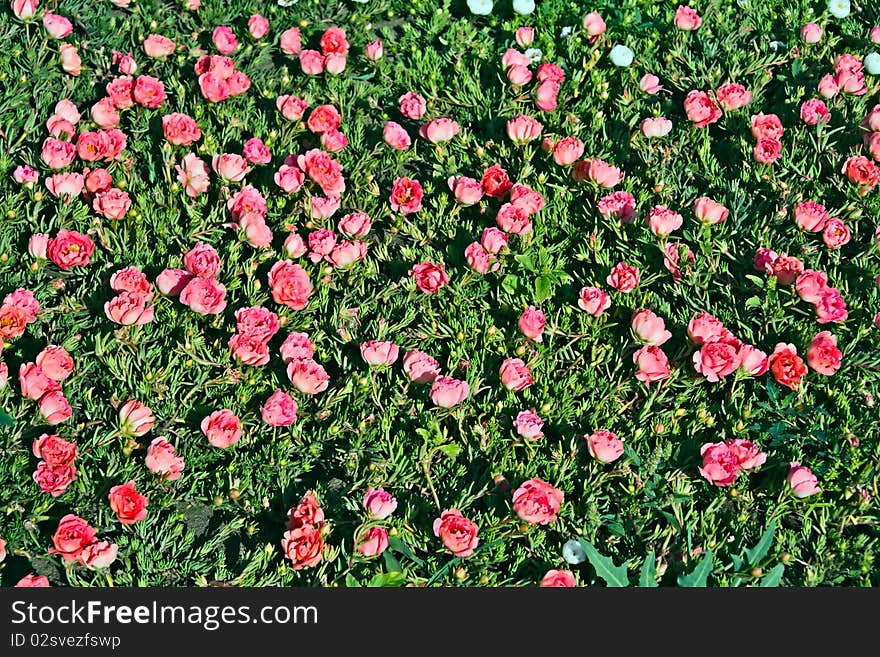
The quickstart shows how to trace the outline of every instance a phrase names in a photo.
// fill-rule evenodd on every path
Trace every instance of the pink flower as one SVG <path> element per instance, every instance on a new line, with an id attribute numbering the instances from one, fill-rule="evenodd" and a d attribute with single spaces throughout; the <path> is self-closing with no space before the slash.
<path id="1" fill-rule="evenodd" d="M 844 222 L 837 218 L 831 218 L 826 224 L 823 230 L 822 235 L 823 241 L 828 249 L 836 249 L 840 248 L 846 244 L 851 240 L 851 234 L 849 228 Z"/>
<path id="2" fill-rule="evenodd" d="M 253 38 L 259 40 L 267 34 L 269 29 L 269 20 L 259 14 L 252 14 L 247 23 L 249 32 Z"/>
<path id="3" fill-rule="evenodd" d="M 369 215 L 363 212 L 357 212 L 344 215 L 339 221 L 338 228 L 340 232 L 351 237 L 365 237 L 369 232 L 372 224 Z"/>
<path id="4" fill-rule="evenodd" d="M 714 225 L 725 221 L 729 215 L 729 210 L 723 205 L 708 197 L 698 197 L 694 203 L 694 212 L 698 220 L 709 225 Z"/>
<path id="5" fill-rule="evenodd" d="M 56 197 L 65 197 L 65 205 L 82 192 L 84 181 L 82 174 L 78 173 L 65 173 L 63 174 L 55 174 L 45 179 L 45 184 L 50 193 Z"/>
<path id="6" fill-rule="evenodd" d="M 640 124 L 640 130 L 643 135 L 648 138 L 657 138 L 665 136 L 670 132 L 673 126 L 672 122 L 668 119 L 663 117 L 644 118 Z"/>
<path id="7" fill-rule="evenodd" d="M 34 17 L 37 12 L 39 5 L 39 0 L 12 0 L 11 7 L 13 14 L 19 19 L 27 22 Z"/>
<path id="8" fill-rule="evenodd" d="M 231 28 L 227 26 L 217 26 L 212 34 L 212 41 L 219 52 L 223 55 L 227 55 L 235 51 L 239 45 L 236 37 Z"/>
<path id="9" fill-rule="evenodd" d="M 209 278 L 193 277 L 180 292 L 180 302 L 199 314 L 219 314 L 226 308 L 226 288 L 217 279 Z"/>
<path id="10" fill-rule="evenodd" d="M 355 542 L 357 551 L 367 557 L 377 556 L 386 550 L 389 544 L 388 531 L 383 527 L 377 526 L 373 526 L 364 531 L 356 537 Z"/>
<path id="11" fill-rule="evenodd" d="M 325 195 L 339 195 L 345 191 L 345 182 L 342 176 L 342 166 L 324 151 L 317 149 L 311 149 L 304 154 L 298 157 L 296 163 L 311 179 L 320 186 Z"/>
<path id="12" fill-rule="evenodd" d="M 818 479 L 807 466 L 801 466 L 799 462 L 792 462 L 786 480 L 795 496 L 799 498 L 804 498 L 820 493 L 821 489 L 818 485 Z"/>
<path id="13" fill-rule="evenodd" d="M 420 119 L 425 113 L 427 106 L 426 100 L 417 93 L 411 91 L 404 94 L 398 99 L 399 109 L 402 114 L 409 119 L 416 120 Z"/>
<path id="14" fill-rule="evenodd" d="M 292 257 L 297 258 L 307 253 L 308 248 L 301 236 L 295 230 L 289 234 L 284 243 L 284 249 L 287 254 Z"/>
<path id="15" fill-rule="evenodd" d="M 289 121 L 297 121 L 301 119 L 309 105 L 303 96 L 280 95 L 276 100 L 276 107 L 283 117 Z"/>
<path id="16" fill-rule="evenodd" d="M 143 48 L 148 57 L 161 58 L 173 54 L 176 48 L 176 44 L 170 39 L 164 36 L 156 34 L 150 34 L 145 40 L 143 44 Z"/>
<path id="17" fill-rule="evenodd" d="M 413 382 L 423 384 L 433 382 L 439 374 L 440 368 L 439 364 L 435 359 L 425 352 L 418 350 L 410 350 L 405 353 L 402 361 L 404 370 L 407 375 Z"/>
<path id="18" fill-rule="evenodd" d="M 637 365 L 638 369 L 635 375 L 636 379 L 638 379 L 650 387 L 650 383 L 667 379 L 671 376 L 669 365 L 667 357 L 660 347 L 648 345 L 641 348 L 633 354 L 633 362 Z"/>
<path id="19" fill-rule="evenodd" d="M 579 163 L 574 167 L 572 176 L 580 180 L 585 175 L 587 180 L 588 179 L 605 188 L 610 188 L 620 183 L 624 177 L 622 171 L 618 168 L 602 160 L 596 158 L 592 158 Z"/>
<path id="20" fill-rule="evenodd" d="M 212 159 L 212 168 L 222 179 L 232 182 L 237 182 L 243 180 L 244 176 L 250 171 L 247 160 L 243 157 L 237 154 L 222 154 L 220 155 L 214 155 Z"/>
<path id="21" fill-rule="evenodd" d="M 79 76 L 81 72 L 81 67 L 82 63 L 76 47 L 67 43 L 62 43 L 59 48 L 61 59 L 62 70 L 73 76 Z"/>
<path id="22" fill-rule="evenodd" d="M 309 211 L 311 219 L 326 219 L 332 217 L 339 208 L 341 203 L 341 197 L 334 195 L 326 197 L 320 197 L 314 196 L 309 199 Z"/>
<path id="23" fill-rule="evenodd" d="M 159 107 L 165 99 L 166 95 L 163 83 L 157 78 L 150 76 L 141 75 L 135 79 L 132 91 L 132 97 L 134 101 L 146 108 L 155 109 Z"/>
<path id="24" fill-rule="evenodd" d="M 235 333 L 230 338 L 228 342 L 228 346 L 234 358 L 242 365 L 261 366 L 267 363 L 270 359 L 267 341 L 256 335 Z"/>
<path id="25" fill-rule="evenodd" d="M 796 291 L 802 300 L 812 303 L 816 303 L 820 298 L 823 292 L 827 287 L 828 278 L 826 274 L 822 272 L 813 270 L 804 270 L 797 278 L 795 284 Z"/>
<path id="26" fill-rule="evenodd" d="M 481 235 L 480 243 L 487 252 L 491 254 L 496 254 L 507 247 L 509 238 L 504 232 L 494 227 L 486 227 Z"/>
<path id="27" fill-rule="evenodd" d="M 155 423 L 155 418 L 150 408 L 139 401 L 135 399 L 128 399 L 119 409 L 118 414 L 120 423 L 119 427 L 121 432 L 127 436 L 138 437 L 143 436 L 151 430 Z"/>
<path id="28" fill-rule="evenodd" d="M 338 130 L 331 130 L 321 134 L 321 145 L 326 150 L 334 153 L 342 151 L 348 144 L 348 139 L 343 133 Z"/>
<path id="29" fill-rule="evenodd" d="M 712 342 L 728 342 L 732 336 L 728 330 L 724 327 L 722 322 L 712 315 L 705 312 L 701 312 L 690 320 L 687 329 L 688 336 L 694 344 L 699 345 Z"/>
<path id="30" fill-rule="evenodd" d="M 696 90 L 692 90 L 687 95 L 684 102 L 684 109 L 688 119 L 694 123 L 695 127 L 702 128 L 716 122 L 721 118 L 722 114 L 721 110 L 710 96 L 705 92 Z"/>
<path id="31" fill-rule="evenodd" d="M 202 242 L 200 242 L 184 255 L 184 265 L 191 275 L 206 278 L 215 278 L 219 273 L 221 264 L 219 255 L 212 245 Z"/>
<path id="32" fill-rule="evenodd" d="M 58 382 L 53 379 L 49 378 L 39 365 L 32 363 L 22 363 L 18 369 L 18 382 L 23 396 L 36 401 L 48 392 L 60 389 Z"/>
<path id="33" fill-rule="evenodd" d="M 543 127 L 543 125 L 535 119 L 526 115 L 519 115 L 512 119 L 507 121 L 506 126 L 507 136 L 516 144 L 522 146 L 540 137 Z"/>
<path id="34" fill-rule="evenodd" d="M 360 352 L 363 359 L 368 365 L 375 366 L 389 366 L 396 362 L 399 353 L 399 349 L 397 345 L 388 341 L 374 340 L 370 340 L 360 344 Z"/>
<path id="35" fill-rule="evenodd" d="M 833 98 L 840 92 L 840 88 L 837 83 L 834 76 L 830 74 L 827 74 L 821 78 L 817 88 L 818 93 L 822 96 L 827 99 Z"/>
<path id="36" fill-rule="evenodd" d="M 177 296 L 186 286 L 192 277 L 187 271 L 180 269 L 169 269 L 164 270 L 157 276 L 156 285 L 161 293 L 167 296 Z"/>
<path id="37" fill-rule="evenodd" d="M 543 420 L 535 413 L 535 409 L 532 408 L 526 411 L 522 411 L 518 413 L 514 421 L 514 426 L 520 436 L 528 440 L 534 440 L 543 437 L 542 428 L 544 424 Z"/>
<path id="38" fill-rule="evenodd" d="M 82 563 L 88 568 L 92 570 L 107 568 L 115 561 L 118 555 L 118 548 L 117 544 L 107 541 L 97 541 L 84 548 L 80 556 Z"/>
<path id="39" fill-rule="evenodd" d="M 755 160 L 763 164 L 771 164 L 777 160 L 781 155 L 782 144 L 779 140 L 768 138 L 760 138 L 753 149 L 753 155 Z"/>
<path id="40" fill-rule="evenodd" d="M 324 58 L 318 50 L 306 49 L 299 52 L 299 59 L 301 68 L 304 74 L 309 75 L 318 75 L 322 73 L 324 69 Z"/>
<path id="41" fill-rule="evenodd" d="M 38 576 L 34 573 L 30 573 L 22 578 L 15 586 L 17 588 L 43 588 L 51 586 L 47 577 L 43 576 Z M 18 0 L 16 1 L 26 3 L 31 2 L 36 5 L 36 0 Z"/>
<path id="42" fill-rule="evenodd" d="M 526 212 L 527 215 L 534 215 L 545 207 L 546 201 L 542 195 L 527 185 L 517 183 L 512 186 L 510 190 L 510 203 Z"/>
<path id="43" fill-rule="evenodd" d="M 93 204 L 93 209 L 106 218 L 115 220 L 122 219 L 130 209 L 131 201 L 127 192 L 112 187 L 110 190 L 96 194 Z"/>
<path id="44" fill-rule="evenodd" d="M 711 483 L 717 486 L 729 486 L 734 482 L 741 469 L 738 457 L 727 441 L 717 443 L 707 443 L 703 445 L 700 452 L 703 459 L 703 465 L 699 469 L 700 474 Z"/>
<path id="45" fill-rule="evenodd" d="M 131 525 L 146 518 L 147 512 L 148 498 L 136 491 L 134 480 L 131 480 L 122 485 L 113 486 L 110 490 L 108 497 L 110 506 L 121 523 L 125 525 Z"/>
<path id="46" fill-rule="evenodd" d="M 601 16 L 598 12 L 593 11 L 585 15 L 582 20 L 582 25 L 587 34 L 591 39 L 597 37 L 606 31 L 606 24 Z"/>
<path id="47" fill-rule="evenodd" d="M 383 520 L 389 517 L 397 508 L 397 500 L 382 488 L 375 489 L 370 486 L 365 495 L 363 501 L 363 506 L 370 516 L 378 520 Z"/>
<path id="48" fill-rule="evenodd" d="M 744 344 L 739 347 L 737 354 L 738 368 L 742 371 L 753 376 L 759 376 L 767 372 L 769 368 L 769 361 L 766 353 L 758 349 L 751 345 Z"/>
<path id="49" fill-rule="evenodd" d="M 584 151 L 584 143 L 572 135 L 561 139 L 555 143 L 552 153 L 554 161 L 558 164 L 563 166 L 572 164 L 581 157 Z"/>
<path id="50" fill-rule="evenodd" d="M 574 574 L 568 570 L 551 569 L 544 575 L 538 587 L 576 587 L 576 582 Z"/>
<path id="51" fill-rule="evenodd" d="M 447 376 L 436 376 L 433 380 L 432 386 L 430 392 L 430 396 L 434 404 L 443 408 L 450 408 L 460 403 L 469 397 L 470 391 L 467 381 L 457 380 Z"/>
<path id="52" fill-rule="evenodd" d="M 863 156 L 854 156 L 847 159 L 841 172 L 846 174 L 850 181 L 858 186 L 858 190 L 861 195 L 865 195 L 880 182 L 880 169 L 870 160 Z"/>
<path id="53" fill-rule="evenodd" d="M 431 262 L 425 262 L 413 266 L 408 272 L 414 279 L 418 288 L 423 292 L 427 294 L 435 293 L 442 287 L 449 283 L 450 279 L 442 264 L 438 265 Z"/>
<path id="54" fill-rule="evenodd" d="M 528 338 L 538 342 L 542 342 L 542 335 L 546 322 L 545 314 L 533 306 L 529 306 L 522 314 L 518 321 L 518 326 L 521 332 Z"/>
<path id="55" fill-rule="evenodd" d="M 113 51 L 112 58 L 112 63 L 118 67 L 119 72 L 125 75 L 131 75 L 135 73 L 137 69 L 137 62 L 131 54 L 125 54 L 117 51 Z"/>
<path id="56" fill-rule="evenodd" d="M 822 37 L 822 28 L 818 24 L 810 22 L 805 24 L 801 29 L 800 32 L 801 39 L 806 43 L 813 44 L 818 43 Z"/>
<path id="57" fill-rule="evenodd" d="M 683 222 L 683 217 L 677 213 L 663 205 L 657 205 L 650 210 L 648 220 L 648 226 L 652 233 L 661 237 L 666 237 L 672 232 L 679 229 Z"/>
<path id="58" fill-rule="evenodd" d="M 751 117 L 751 131 L 753 136 L 756 140 L 767 139 L 778 140 L 782 137 L 784 130 L 779 117 L 775 114 L 768 114 L 760 113 Z"/>
<path id="59" fill-rule="evenodd" d="M 522 206 L 511 203 L 504 203 L 499 209 L 496 215 L 496 222 L 503 231 L 511 234 L 526 235 L 532 230 L 529 214 Z"/>
<path id="60" fill-rule="evenodd" d="M 170 481 L 174 481 L 180 478 L 184 467 L 184 459 L 176 454 L 173 446 L 165 438 L 155 438 L 148 447 L 145 462 L 146 466 L 150 472 L 157 474 Z"/>
<path id="61" fill-rule="evenodd" d="M 650 74 L 646 74 L 640 79 L 639 86 L 642 91 L 650 95 L 654 95 L 664 88 L 659 83 L 659 79 L 656 75 Z"/>
<path id="62" fill-rule="evenodd" d="M 630 292 L 636 288 L 640 279 L 640 272 L 636 267 L 620 262 L 612 268 L 611 272 L 606 279 L 607 284 L 612 287 L 621 292 Z"/>
<path id="63" fill-rule="evenodd" d="M 829 219 L 829 215 L 823 204 L 811 201 L 799 203 L 795 206 L 792 214 L 796 224 L 802 230 L 814 232 L 818 232 L 822 230 Z"/>
<path id="64" fill-rule="evenodd" d="M 835 288 L 826 287 L 819 292 L 819 298 L 815 303 L 815 307 L 817 318 L 817 322 L 823 324 L 831 322 L 841 322 L 847 319 L 848 313 L 845 301 L 839 291 Z"/>
<path id="65" fill-rule="evenodd" d="M 22 166 L 18 166 L 14 171 L 13 177 L 18 183 L 31 188 L 39 179 L 39 176 L 35 169 L 27 164 Z"/>
<path id="66" fill-rule="evenodd" d="M 289 194 L 295 193 L 301 188 L 305 181 L 304 173 L 297 167 L 284 164 L 279 169 L 274 175 L 274 181 L 279 187 Z"/>
<path id="67" fill-rule="evenodd" d="M 534 39 L 535 31 L 533 27 L 528 27 L 525 26 L 517 28 L 515 32 L 515 39 L 520 47 L 526 48 L 531 45 Z"/>
<path id="68" fill-rule="evenodd" d="M 52 345 L 48 345 L 36 356 L 36 366 L 49 378 L 57 382 L 59 382 L 67 378 L 74 370 L 74 363 L 68 352 L 62 346 Z"/>
<path id="69" fill-rule="evenodd" d="M 206 164 L 193 153 L 187 153 L 182 159 L 182 165 L 176 165 L 176 170 L 178 174 L 178 180 L 184 187 L 186 194 L 191 197 L 195 197 L 199 194 L 204 193 L 208 190 L 210 181 L 209 174 Z"/>
<path id="70" fill-rule="evenodd" d="M 418 212 L 422 209 L 422 201 L 424 193 L 420 183 L 416 180 L 406 177 L 395 178 L 389 199 L 392 210 L 407 214 Z"/>
<path id="71" fill-rule="evenodd" d="M 38 484 L 42 492 L 48 493 L 53 497 L 59 497 L 73 481 L 76 475 L 76 470 L 75 466 L 71 464 L 59 465 L 51 465 L 44 461 L 40 461 L 32 476 L 34 482 Z"/>
<path id="72" fill-rule="evenodd" d="M 509 358 L 504 360 L 499 370 L 499 375 L 503 386 L 511 391 L 520 391 L 530 386 L 534 383 L 530 370 L 522 360 L 518 358 Z"/>
<path id="73" fill-rule="evenodd" d="M 294 360 L 307 359 L 312 359 L 314 352 L 314 346 L 311 342 L 308 335 L 304 333 L 291 332 L 281 345 L 280 352 L 282 359 L 286 364 Z"/>
<path id="74" fill-rule="evenodd" d="M 254 137 L 246 141 L 243 146 L 243 156 L 248 162 L 255 165 L 271 163 L 271 154 L 269 150 L 261 139 Z"/>
<path id="75" fill-rule="evenodd" d="M 321 365 L 311 359 L 302 359 L 298 360 L 293 360 L 288 364 L 287 371 L 288 377 L 292 384 L 301 392 L 305 394 L 316 394 L 327 389 L 329 381 L 329 376 Z"/>
<path id="76" fill-rule="evenodd" d="M 304 309 L 313 290 L 308 274 L 301 266 L 294 264 L 289 260 L 278 261 L 269 271 L 269 283 L 274 301 L 296 310 Z"/>
<path id="77" fill-rule="evenodd" d="M 726 342 L 710 342 L 702 345 L 702 347 L 694 353 L 692 359 L 696 370 L 707 378 L 711 382 L 716 382 L 736 370 L 739 366 L 736 347 Z"/>
<path id="78" fill-rule="evenodd" d="M 341 28 L 333 26 L 328 28 L 321 36 L 320 43 L 321 50 L 324 55 L 347 55 L 350 47 L 346 37 L 345 31 Z"/>
<path id="79" fill-rule="evenodd" d="M 591 434 L 584 436 L 587 444 L 588 450 L 591 456 L 603 463 L 610 463 L 616 461 L 624 452 L 624 447 L 620 438 L 614 433 L 605 429 L 598 429 Z"/>
<path id="80" fill-rule="evenodd" d="M 450 509 L 442 512 L 440 517 L 433 522 L 433 533 L 441 539 L 445 547 L 451 551 L 455 556 L 461 558 L 469 556 L 473 553 L 478 544 L 478 525 L 464 516 L 457 509 Z"/>
<path id="81" fill-rule="evenodd" d="M 106 317 L 114 322 L 125 326 L 132 325 L 142 325 L 153 321 L 155 307 L 148 304 L 148 299 L 138 293 L 122 292 L 103 304 Z"/>
<path id="82" fill-rule="evenodd" d="M 384 53 L 384 48 L 382 42 L 378 40 L 366 44 L 365 49 L 365 54 L 366 58 L 372 61 L 376 61 L 382 58 Z"/>
<path id="83" fill-rule="evenodd" d="M 621 191 L 613 192 L 605 196 L 598 201 L 597 208 L 604 218 L 617 218 L 622 223 L 631 223 L 637 214 L 634 197 L 629 192 Z"/>
<path id="84" fill-rule="evenodd" d="M 800 112 L 801 119 L 808 125 L 814 126 L 821 122 L 826 124 L 830 119 L 830 112 L 825 103 L 819 99 L 811 99 L 806 101 L 801 105 Z"/>
<path id="85" fill-rule="evenodd" d="M 550 112 L 556 109 L 558 105 L 558 95 L 560 88 L 560 83 L 550 79 L 541 82 L 538 86 L 535 93 L 535 103 L 537 108 L 546 112 Z"/>
<path id="86" fill-rule="evenodd" d="M 604 313 L 611 305 L 610 295 L 602 289 L 595 287 L 586 287 L 581 289 L 579 293 L 578 306 L 587 313 L 597 317 Z"/>
<path id="87" fill-rule="evenodd" d="M 564 498 L 563 492 L 541 479 L 534 478 L 524 482 L 513 492 L 512 501 L 513 508 L 520 519 L 531 524 L 546 525 L 555 521 Z"/>
<path id="88" fill-rule="evenodd" d="M 96 541 L 97 531 L 83 519 L 73 514 L 68 514 L 62 517 L 52 538 L 53 547 L 49 549 L 49 554 L 60 554 L 66 562 L 74 562 L 78 561 L 83 549 Z"/>
<path id="89" fill-rule="evenodd" d="M 773 262 L 771 268 L 771 274 L 776 277 L 780 284 L 788 285 L 794 283 L 798 275 L 804 270 L 803 264 L 797 257 L 780 254 Z"/>
<path id="90" fill-rule="evenodd" d="M 727 83 L 720 86 L 717 91 L 716 95 L 718 102 L 724 110 L 729 111 L 735 110 L 745 106 L 752 100 L 752 93 L 747 90 L 743 85 L 734 83 Z"/>
<path id="91" fill-rule="evenodd" d="M 277 388 L 264 403 L 260 410 L 263 421 L 271 426 L 280 427 L 292 425 L 297 420 L 298 405 L 296 401 L 288 394 Z"/>
<path id="92" fill-rule="evenodd" d="M 681 30 L 691 31 L 699 28 L 702 23 L 702 19 L 693 8 L 681 5 L 679 5 L 675 13 L 674 20 L 674 25 Z"/>
<path id="93" fill-rule="evenodd" d="M 532 80 L 533 74 L 527 66 L 517 65 L 512 65 L 506 71 L 506 75 L 511 84 L 518 87 L 528 84 Z"/>
<path id="94" fill-rule="evenodd" d="M 47 12 L 43 17 L 42 22 L 47 33 L 51 37 L 57 39 L 62 39 L 71 34 L 73 30 L 73 25 L 67 18 L 59 15 Z"/>
<path id="95" fill-rule="evenodd" d="M 662 345 L 672 337 L 671 333 L 666 329 L 664 320 L 649 310 L 644 308 L 639 310 L 632 316 L 631 325 L 633 332 L 638 340 L 644 344 L 658 346 Z"/>
<path id="96" fill-rule="evenodd" d="M 460 133 L 460 125 L 453 120 L 446 117 L 442 117 L 433 120 L 423 125 L 419 131 L 421 137 L 433 143 L 440 143 L 448 141 Z"/>
<path id="97" fill-rule="evenodd" d="M 76 155 L 76 148 L 73 143 L 51 137 L 49 137 L 44 140 L 42 147 L 41 156 L 42 161 L 50 168 L 55 170 L 62 169 L 70 165 L 73 161 Z"/>
<path id="98" fill-rule="evenodd" d="M 335 106 L 328 104 L 315 107 L 310 114 L 307 125 L 310 131 L 318 134 L 333 130 L 337 130 L 340 127 L 342 118 Z"/>
<path id="99" fill-rule="evenodd" d="M 813 338 L 807 352 L 807 363 L 810 368 L 824 375 L 828 376 L 832 375 L 841 367 L 842 353 L 837 346 L 837 338 L 828 331 L 822 331 Z"/>
<path id="100" fill-rule="evenodd" d="M 347 268 L 363 259 L 367 253 L 368 247 L 367 243 L 362 241 L 350 241 L 344 240 L 337 243 L 330 254 L 325 259 L 335 267 L 340 268 Z"/>
<path id="101" fill-rule="evenodd" d="M 39 399 L 38 404 L 40 414 L 48 424 L 53 425 L 64 422 L 70 418 L 72 414 L 72 408 L 60 389 L 56 389 L 47 392 Z"/>
<path id="102" fill-rule="evenodd" d="M 205 435 L 212 446 L 220 448 L 227 448 L 240 440 L 242 433 L 242 426 L 238 417 L 230 409 L 221 409 L 211 413 L 203 419 L 200 425 L 202 431 Z"/>
<path id="103" fill-rule="evenodd" d="M 383 139 L 387 145 L 397 150 L 406 150 L 411 144 L 411 138 L 405 129 L 399 124 L 393 121 L 388 121 L 385 125 L 383 131 Z"/>
<path id="104" fill-rule="evenodd" d="M 299 27 L 292 27 L 281 33 L 279 41 L 282 52 L 287 55 L 292 56 L 298 56 L 301 51 L 301 33 Z"/>

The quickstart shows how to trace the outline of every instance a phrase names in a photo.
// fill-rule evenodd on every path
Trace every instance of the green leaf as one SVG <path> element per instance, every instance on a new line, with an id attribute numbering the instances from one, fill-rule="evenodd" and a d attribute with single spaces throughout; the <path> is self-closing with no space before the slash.
<path id="1" fill-rule="evenodd" d="M 639 583 L 639 587 L 659 587 L 656 578 L 655 553 L 652 550 L 646 557 L 641 569 Z"/>
<path id="2" fill-rule="evenodd" d="M 0 408 L 0 426 L 7 426 L 11 427 L 14 426 L 14 419 L 4 411 Z"/>
<path id="3" fill-rule="evenodd" d="M 399 538 L 395 536 L 389 536 L 389 548 L 403 555 L 420 566 L 424 564 L 424 561 L 415 555 L 411 548 L 407 545 Z"/>
<path id="4" fill-rule="evenodd" d="M 394 556 L 389 550 L 386 550 L 382 553 L 383 555 L 387 571 L 392 572 L 401 572 L 402 569 L 398 561 Z"/>
<path id="5" fill-rule="evenodd" d="M 759 297 L 754 296 L 747 299 L 744 304 L 746 308 L 750 308 L 757 307 L 761 306 L 763 302 Z"/>
<path id="6" fill-rule="evenodd" d="M 347 587 L 356 588 L 360 586 L 359 582 L 350 573 L 346 575 L 345 582 Z"/>
<path id="7" fill-rule="evenodd" d="M 405 575 L 402 572 L 396 571 L 397 572 L 381 573 L 374 576 L 367 585 L 369 587 L 397 587 L 401 586 L 405 583 L 406 579 Z"/>
<path id="8" fill-rule="evenodd" d="M 778 564 L 761 579 L 760 583 L 760 587 L 777 587 L 779 584 L 784 573 L 785 567 L 783 563 Z"/>
<path id="9" fill-rule="evenodd" d="M 580 537 L 579 541 L 586 553 L 587 557 L 599 577 L 603 579 L 609 587 L 628 587 L 629 583 L 626 566 L 616 566 L 611 558 L 603 555 L 588 541 Z"/>
<path id="10" fill-rule="evenodd" d="M 535 281 L 535 297 L 537 302 L 542 302 L 552 296 L 553 290 L 553 281 L 549 276 L 541 275 Z"/>
<path id="11" fill-rule="evenodd" d="M 753 566 L 767 555 L 772 545 L 777 527 L 776 520 L 769 524 L 760 538 L 758 543 L 751 549 L 746 549 L 745 553 L 748 559 L 749 566 Z"/>
<path id="12" fill-rule="evenodd" d="M 529 255 L 523 254 L 518 254 L 513 258 L 528 271 L 536 272 L 537 268 L 533 258 Z"/>
<path id="13" fill-rule="evenodd" d="M 677 582 L 680 587 L 706 587 L 708 577 L 712 570 L 714 557 L 711 549 L 709 549 L 690 575 L 679 576 Z"/>
<path id="14" fill-rule="evenodd" d="M 452 443 L 440 446 L 437 449 L 447 455 L 449 458 L 454 460 L 460 453 L 462 449 L 459 445 Z"/>
<path id="15" fill-rule="evenodd" d="M 502 289 L 506 292 L 510 294 L 515 294 L 519 283 L 519 279 L 516 275 L 508 274 L 502 279 L 501 284 Z"/>
<path id="16" fill-rule="evenodd" d="M 748 274 L 744 277 L 752 282 L 760 288 L 763 288 L 765 285 L 765 281 L 766 280 L 754 275 Z"/>

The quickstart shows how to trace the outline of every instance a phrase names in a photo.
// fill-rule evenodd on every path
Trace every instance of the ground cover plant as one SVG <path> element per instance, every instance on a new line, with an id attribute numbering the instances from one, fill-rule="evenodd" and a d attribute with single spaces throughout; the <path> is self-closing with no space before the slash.
<path id="1" fill-rule="evenodd" d="M 11 0 L 0 22 L 0 337 L 0 583 L 4 586 L 532 586 L 866 586 L 877 585 L 880 327 L 880 97 L 880 15 L 870 2 L 693 2 L 440 1 L 290 2 Z"/>

